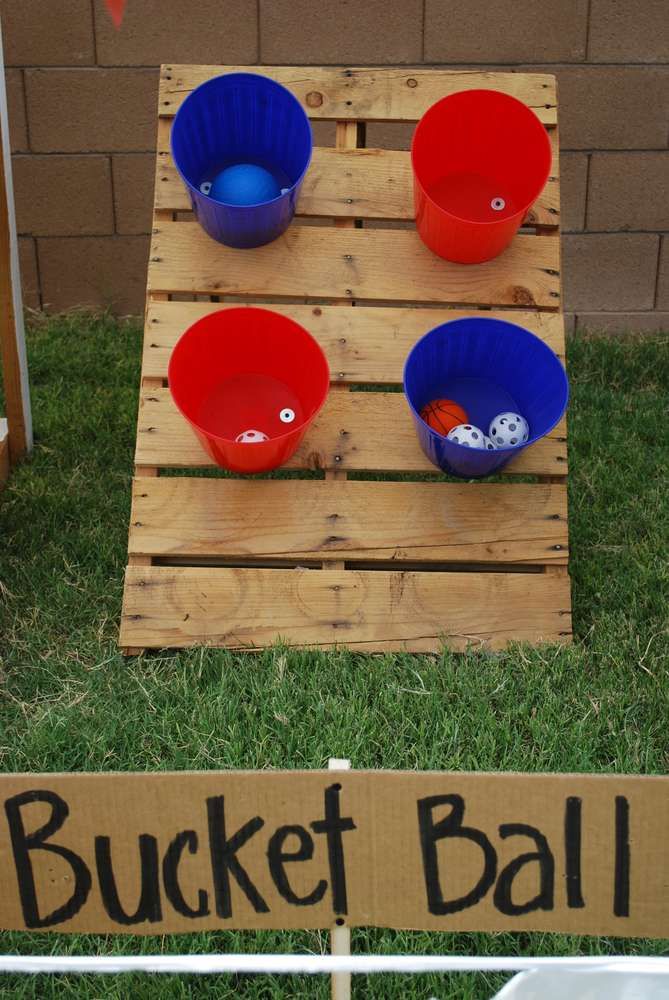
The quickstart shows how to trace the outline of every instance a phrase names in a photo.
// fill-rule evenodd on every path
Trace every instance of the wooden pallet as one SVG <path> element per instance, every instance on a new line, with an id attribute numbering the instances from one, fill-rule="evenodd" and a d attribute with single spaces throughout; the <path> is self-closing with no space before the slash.
<path id="1" fill-rule="evenodd" d="M 426 651 L 483 644 L 496 649 L 516 640 L 569 642 L 571 634 L 566 481 L 566 423 L 513 461 L 503 483 L 445 482 L 419 448 L 400 386 L 403 361 L 415 339 L 442 321 L 486 309 L 486 315 L 509 318 L 535 331 L 563 358 L 564 334 L 560 295 L 559 187 L 556 90 L 554 76 L 403 69 L 244 68 L 273 76 L 296 93 L 312 119 L 336 121 L 336 148 L 316 148 L 293 226 L 275 243 L 253 251 L 233 251 L 210 240 L 189 215 L 190 203 L 168 152 L 171 121 L 182 101 L 197 84 L 223 71 L 221 67 L 165 66 L 161 73 L 154 225 L 149 268 L 144 352 L 127 569 L 120 642 L 125 651 L 199 644 L 255 649 L 276 642 L 323 647 L 343 644 L 353 649 Z M 165 382 L 170 351 L 182 331 L 199 316 L 238 302 L 269 304 L 306 326 L 325 348 L 334 380 L 328 402 L 288 467 L 293 478 L 268 480 L 223 478 L 200 473 L 211 463 L 172 402 Z M 497 260 L 471 267 L 445 262 L 426 250 L 414 230 L 409 152 L 364 149 L 366 121 L 416 121 L 435 100 L 449 92 L 487 86 L 515 95 L 534 109 L 551 134 L 555 161 L 549 183 L 511 247 Z"/>

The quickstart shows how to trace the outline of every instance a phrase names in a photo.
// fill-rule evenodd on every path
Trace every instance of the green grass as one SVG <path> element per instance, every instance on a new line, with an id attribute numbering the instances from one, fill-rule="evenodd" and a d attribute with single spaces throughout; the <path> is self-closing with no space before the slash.
<path id="1" fill-rule="evenodd" d="M 571 648 L 515 648 L 502 655 L 385 656 L 366 658 L 342 651 L 331 654 L 270 650 L 256 657 L 203 649 L 123 660 L 116 647 L 126 549 L 140 347 L 137 325 L 77 315 L 34 323 L 28 338 L 37 447 L 31 460 L 15 471 L 0 500 L 0 766 L 4 771 L 216 768 L 323 767 L 329 756 L 349 756 L 356 767 L 665 773 L 668 765 L 669 671 L 669 500 L 667 496 L 669 339 L 573 339 L 568 347 L 573 396 L 570 412 L 570 510 L 575 643 Z M 0 978 L 0 997 L 327 997 L 326 979 L 210 978 L 136 978 Z M 31 953 L 83 953 L 325 949 L 327 939 L 314 933 L 218 933 L 157 939 L 0 933 L 0 951 Z M 355 951 L 556 954 L 664 951 L 667 942 L 603 940 L 535 934 L 461 935 L 356 931 L 353 937 Z M 355 997 L 489 998 L 505 977 L 472 975 L 447 977 L 371 977 L 354 982 Z"/>

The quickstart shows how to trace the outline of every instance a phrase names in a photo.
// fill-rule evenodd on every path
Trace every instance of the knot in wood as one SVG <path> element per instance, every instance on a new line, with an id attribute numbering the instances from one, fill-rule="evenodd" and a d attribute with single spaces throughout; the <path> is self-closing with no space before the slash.
<path id="1" fill-rule="evenodd" d="M 323 96 L 320 92 L 316 91 L 310 91 L 306 96 L 306 102 L 309 108 L 316 108 L 322 106 L 323 102 Z"/>
<path id="2" fill-rule="evenodd" d="M 514 286 L 512 293 L 512 299 L 515 304 L 526 305 L 534 305 L 535 301 L 533 296 L 529 289 L 522 286 Z"/>

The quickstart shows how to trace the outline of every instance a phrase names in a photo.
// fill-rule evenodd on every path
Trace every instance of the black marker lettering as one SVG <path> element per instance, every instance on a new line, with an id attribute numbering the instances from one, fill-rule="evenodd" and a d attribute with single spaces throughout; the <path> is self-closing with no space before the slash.
<path id="1" fill-rule="evenodd" d="M 110 838 L 106 836 L 96 836 L 94 842 L 98 877 L 103 905 L 110 918 L 116 922 L 126 926 L 146 921 L 154 923 L 162 919 L 160 895 L 158 851 L 156 838 L 148 834 L 141 834 L 138 838 L 140 861 L 141 891 L 138 905 L 134 914 L 129 914 L 124 910 L 119 898 L 111 857 L 111 847 Z"/>
<path id="2" fill-rule="evenodd" d="M 219 917 L 228 918 L 232 916 L 232 906 L 230 880 L 231 873 L 257 913 L 269 913 L 269 907 L 238 860 L 236 854 L 264 825 L 263 819 L 257 816 L 250 820 L 228 839 L 226 836 L 224 796 L 215 796 L 207 799 L 207 806 L 211 861 L 215 894 L 216 912 Z"/>
<path id="3" fill-rule="evenodd" d="M 417 805 L 423 865 L 429 911 L 437 916 L 459 912 L 479 902 L 494 883 L 497 869 L 497 856 L 492 844 L 481 830 L 462 826 L 465 807 L 464 800 L 461 796 L 455 794 L 434 796 L 418 800 Z M 436 845 L 439 840 L 454 838 L 467 839 L 480 846 L 483 853 L 484 869 L 479 881 L 469 893 L 455 900 L 444 900 L 439 873 L 439 865 Z M 434 808 L 449 804 L 452 810 L 448 816 L 435 823 L 433 817 Z"/>
<path id="4" fill-rule="evenodd" d="M 29 929 L 43 928 L 56 925 L 74 917 L 86 902 L 92 885 L 91 873 L 81 857 L 66 847 L 45 841 L 62 827 L 69 814 L 69 808 L 66 802 L 55 793 L 45 790 L 29 790 L 5 800 L 5 807 L 13 853 L 24 922 Z M 70 867 L 74 876 L 74 886 L 69 900 L 46 916 L 40 917 L 33 869 L 30 854 L 34 850 L 43 850 L 61 857 Z M 21 811 L 22 806 L 37 802 L 47 803 L 51 808 L 51 815 L 45 824 L 30 834 L 26 834 Z"/>
<path id="5" fill-rule="evenodd" d="M 582 800 L 577 797 L 569 797 L 566 802 L 564 828 L 566 880 L 567 906 L 571 908 L 583 908 L 585 904 L 582 893 L 581 858 L 582 828 Z"/>
<path id="6" fill-rule="evenodd" d="M 293 905 L 300 906 L 313 905 L 322 899 L 327 889 L 327 884 L 326 880 L 321 880 L 310 893 L 304 896 L 298 896 L 292 889 L 285 870 L 285 865 L 289 862 L 301 862 L 311 860 L 313 856 L 314 844 L 313 840 L 309 833 L 300 825 L 279 827 L 270 839 L 267 853 L 269 864 L 270 872 L 278 891 L 285 900 Z M 297 837 L 299 841 L 298 850 L 291 852 L 284 851 L 284 843 L 291 835 Z"/>
<path id="7" fill-rule="evenodd" d="M 187 847 L 191 855 L 196 854 L 198 847 L 198 838 L 196 832 L 192 830 L 186 830 L 180 832 L 171 842 L 168 847 L 163 860 L 163 881 L 167 898 L 176 911 L 185 917 L 193 919 L 209 915 L 208 895 L 204 889 L 198 889 L 198 904 L 197 909 L 193 909 L 185 900 L 179 883 L 178 870 L 184 848 Z"/>
<path id="8" fill-rule="evenodd" d="M 624 796 L 616 796 L 615 803 L 615 853 L 614 896 L 613 912 L 616 917 L 628 917 L 630 910 L 630 853 L 629 830 L 629 802 Z"/>
<path id="9" fill-rule="evenodd" d="M 351 817 L 342 817 L 340 811 L 339 795 L 341 787 L 338 783 L 325 789 L 324 802 L 325 819 L 310 823 L 313 832 L 326 834 L 333 902 L 333 912 L 337 914 L 344 914 L 348 913 L 347 904 L 347 892 L 342 833 L 356 829 L 356 825 Z"/>
<path id="10" fill-rule="evenodd" d="M 512 823 L 500 825 L 499 833 L 503 840 L 512 836 L 526 836 L 534 840 L 538 851 L 521 854 L 508 864 L 501 872 L 493 896 L 495 907 L 507 916 L 516 916 L 539 910 L 552 910 L 554 906 L 554 860 L 546 838 L 539 830 L 529 825 Z M 512 902 L 512 889 L 514 880 L 520 871 L 529 863 L 539 863 L 539 891 L 536 896 L 521 905 Z"/>

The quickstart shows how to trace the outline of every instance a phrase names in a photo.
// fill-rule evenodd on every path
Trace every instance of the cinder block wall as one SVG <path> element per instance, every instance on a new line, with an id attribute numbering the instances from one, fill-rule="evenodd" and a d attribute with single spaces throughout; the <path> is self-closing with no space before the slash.
<path id="1" fill-rule="evenodd" d="M 323 4 L 299 0 L 129 0 L 122 29 L 115 33 L 102 0 L 0 0 L 10 100 L 11 136 L 26 304 L 58 310 L 80 305 L 109 306 L 121 314 L 142 312 L 152 196 L 157 66 L 162 62 L 224 63 L 429 65 L 534 69 L 557 74 L 561 104 L 565 309 L 582 324 L 616 330 L 669 328 L 669 226 L 669 0 L 330 0 Z M 368 144 L 408 143 L 410 129 L 378 125 L 368 133 Z"/>

